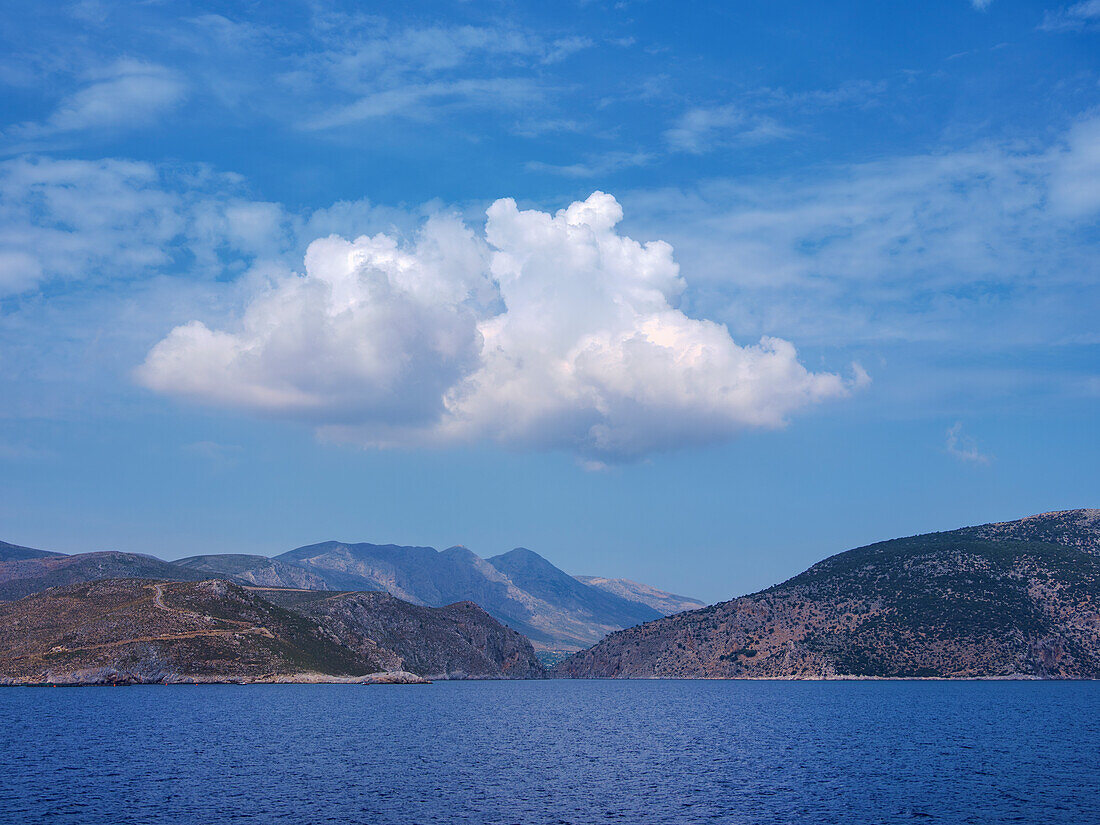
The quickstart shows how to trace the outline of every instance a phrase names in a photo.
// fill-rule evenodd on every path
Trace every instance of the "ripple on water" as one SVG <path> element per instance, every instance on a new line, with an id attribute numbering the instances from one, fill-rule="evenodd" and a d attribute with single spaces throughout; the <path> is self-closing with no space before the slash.
<path id="1" fill-rule="evenodd" d="M 0 822 L 48 822 L 52 825 L 234 822 L 275 823 L 499 823 L 579 825 L 602 822 L 691 825 L 695 823 L 1100 822 L 1100 683 L 975 682 L 830 682 L 545 681 L 438 683 L 428 688 L 312 685 L 23 689 L 0 690 L 0 738 L 6 763 L 0 775 Z"/>

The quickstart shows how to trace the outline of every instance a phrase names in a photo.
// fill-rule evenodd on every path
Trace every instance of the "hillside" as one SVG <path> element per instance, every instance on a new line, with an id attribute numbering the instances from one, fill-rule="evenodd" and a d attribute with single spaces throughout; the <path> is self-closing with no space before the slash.
<path id="1" fill-rule="evenodd" d="M 555 675 L 582 677 L 816 678 L 842 676 L 1026 676 L 1060 678 L 1100 677 L 1100 557 L 1089 550 L 1090 511 L 1057 514 L 1056 533 L 1049 529 L 1054 520 L 1029 520 L 881 542 L 830 557 L 788 581 L 758 593 L 622 631 L 557 666 Z M 1027 535 L 1029 530 L 1041 530 L 1037 535 L 1060 538 L 1061 544 L 1000 538 Z M 997 540 L 975 538 L 976 530 Z"/>
<path id="2" fill-rule="evenodd" d="M 525 548 L 517 548 L 506 553 L 485 560 L 523 591 L 546 604 L 555 606 L 560 612 L 612 630 L 633 625 L 655 618 L 662 614 L 645 604 L 623 598 L 600 588 L 591 586 L 580 580 L 563 572 L 538 554 Z"/>
<path id="3" fill-rule="evenodd" d="M 57 554 L 0 562 L 0 601 L 12 600 L 53 587 L 112 578 L 131 578 L 194 581 L 210 578 L 209 574 L 186 569 L 150 556 L 112 551 L 106 551 L 68 556 Z"/>
<path id="4" fill-rule="evenodd" d="M 54 556 L 60 556 L 61 554 L 49 551 L 44 551 L 0 541 L 0 563 L 7 562 L 43 558 Z"/>
<path id="5" fill-rule="evenodd" d="M 324 579 L 302 568 L 280 562 L 266 556 L 243 554 L 212 554 L 196 556 L 175 560 L 172 564 L 209 576 L 225 577 L 242 584 L 271 587 L 300 588 L 315 590 L 330 590 Z"/>
<path id="6" fill-rule="evenodd" d="M 442 606 L 461 601 L 473 601 L 496 619 L 527 636 L 541 648 L 578 649 L 594 643 L 609 632 L 661 615 L 657 611 L 579 582 L 530 550 L 518 550 L 486 560 L 461 545 L 440 552 L 428 547 L 325 542 L 300 548 L 276 557 L 275 561 L 300 567 L 324 580 L 330 590 L 383 590 L 405 601 L 426 606 Z"/>
<path id="7" fill-rule="evenodd" d="M 951 531 L 956 535 L 991 540 L 1002 540 L 1009 539 L 1044 542 L 1072 548 L 1100 555 L 1100 509 L 1079 509 L 1044 513 L 1009 522 L 993 523 Z"/>
<path id="8" fill-rule="evenodd" d="M 354 678 L 386 669 L 379 661 L 339 644 L 314 621 L 270 603 L 236 585 L 217 580 L 192 583 L 160 582 L 138 579 L 112 579 L 54 588 L 0 606 L 0 679 L 13 683 L 157 683 L 201 681 L 260 681 L 315 674 Z"/>
<path id="9" fill-rule="evenodd" d="M 625 599 L 643 604 L 663 615 L 670 615 L 703 607 L 704 603 L 699 600 L 663 591 L 653 587 L 626 579 L 588 576 L 576 576 L 578 580 L 588 585 L 599 588 L 619 597 Z"/>
<path id="10" fill-rule="evenodd" d="M 540 650 L 576 651 L 596 642 L 608 633 L 674 612 L 649 605 L 683 600 L 650 587 L 604 578 L 595 586 L 565 573 L 534 552 L 522 548 L 485 560 L 461 545 L 438 552 L 435 548 L 332 541 L 301 547 L 276 557 L 244 554 L 207 554 L 166 562 L 151 556 L 118 552 L 90 553 L 67 556 L 11 546 L 11 561 L 0 561 L 0 601 L 14 599 L 55 586 L 107 578 L 140 578 L 193 581 L 216 577 L 250 586 L 331 591 L 383 591 L 413 604 L 436 608 L 464 601 L 474 602 L 496 619 L 529 637 Z"/>
<path id="11" fill-rule="evenodd" d="M 314 619 L 343 644 L 392 670 L 410 671 L 431 679 L 542 678 L 545 674 L 529 641 L 519 633 L 502 625 L 475 604 L 467 601 L 436 608 L 414 605 L 382 592 L 337 593 L 258 589 L 257 595 Z"/>

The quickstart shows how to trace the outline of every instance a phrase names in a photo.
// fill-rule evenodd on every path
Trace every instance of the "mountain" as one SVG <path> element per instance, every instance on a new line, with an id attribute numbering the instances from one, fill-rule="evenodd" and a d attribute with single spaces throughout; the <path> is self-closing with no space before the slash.
<path id="1" fill-rule="evenodd" d="M 386 669 L 377 660 L 339 644 L 313 620 L 272 604 L 234 584 L 217 580 L 194 583 L 160 582 L 138 579 L 108 579 L 50 589 L 0 606 L 0 675 L 6 683 L 63 683 L 74 684 L 198 682 L 205 681 L 275 681 L 292 677 L 317 678 L 318 674 L 341 677 L 359 677 Z"/>
<path id="2" fill-rule="evenodd" d="M 55 556 L 59 556 L 62 554 L 7 543 L 0 540 L 0 563 L 14 561 L 20 561 Z"/>
<path id="3" fill-rule="evenodd" d="M 171 562 L 181 567 L 213 577 L 224 577 L 243 584 L 271 587 L 300 588 L 312 590 L 329 590 L 325 580 L 300 567 L 283 563 L 266 556 L 241 554 L 214 554 L 188 557 Z"/>
<path id="4" fill-rule="evenodd" d="M 534 552 L 521 548 L 485 561 L 461 545 L 440 552 L 428 547 L 342 543 L 331 541 L 302 547 L 276 557 L 275 561 L 302 568 L 322 579 L 331 590 L 383 590 L 407 602 L 428 606 L 441 606 L 460 601 L 473 601 L 498 620 L 527 636 L 541 648 L 576 650 L 594 643 L 609 632 L 660 616 L 659 611 L 582 583 L 558 569 Z"/>
<path id="5" fill-rule="evenodd" d="M 257 589 L 256 593 L 271 601 L 314 619 L 344 645 L 384 665 L 387 670 L 412 672 L 431 679 L 538 678 L 545 676 L 529 640 L 517 632 L 502 625 L 474 603 L 463 602 L 435 608 L 414 605 L 382 592 L 352 592 L 333 595 L 329 592 Z"/>
<path id="6" fill-rule="evenodd" d="M 106 578 L 139 578 L 186 581 L 219 578 L 250 586 L 330 591 L 383 591 L 412 604 L 436 608 L 464 601 L 474 602 L 498 620 L 529 637 L 541 651 L 575 651 L 591 645 L 610 632 L 664 615 L 665 609 L 649 605 L 684 599 L 623 580 L 601 580 L 598 587 L 566 574 L 534 552 L 522 548 L 485 560 L 460 545 L 439 552 L 433 548 L 330 541 L 298 548 L 273 558 L 244 554 L 210 554 L 193 556 L 170 563 L 147 555 L 116 552 L 89 553 L 67 556 L 8 545 L 0 546 L 11 558 L 0 555 L 0 601 L 14 599 L 51 587 Z"/>
<path id="7" fill-rule="evenodd" d="M 0 601 L 15 599 L 53 587 L 111 578 L 135 578 L 194 581 L 212 577 L 201 572 L 189 570 L 151 556 L 113 551 L 105 551 L 68 556 L 57 554 L 0 562 Z"/>
<path id="8" fill-rule="evenodd" d="M 1100 678 L 1100 554 L 1095 553 L 1095 511 L 1068 511 L 1011 522 L 881 542 L 830 557 L 782 584 L 751 595 L 620 631 L 556 666 L 555 675 L 578 677 L 816 678 L 840 676 L 1025 676 L 1055 678 Z M 1059 540 L 1057 544 L 1029 537 Z"/>
<path id="9" fill-rule="evenodd" d="M 665 616 L 696 609 L 704 606 L 703 601 L 666 592 L 650 586 L 625 579 L 588 576 L 575 576 L 578 580 L 588 585 L 599 588 L 619 597 L 646 605 L 661 614 Z"/>

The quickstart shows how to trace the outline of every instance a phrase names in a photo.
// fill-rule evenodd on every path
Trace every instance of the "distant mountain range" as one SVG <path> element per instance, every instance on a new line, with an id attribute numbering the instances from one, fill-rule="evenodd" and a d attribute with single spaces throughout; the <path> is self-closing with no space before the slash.
<path id="1" fill-rule="evenodd" d="M 415 606 L 438 607 L 465 601 L 475 602 L 497 620 L 527 636 L 541 650 L 577 651 L 598 641 L 608 633 L 678 611 L 702 606 L 701 602 L 621 579 L 579 578 L 568 575 L 534 552 L 521 548 L 485 560 L 460 545 L 439 552 L 433 548 L 329 541 L 296 549 L 275 557 L 237 554 L 200 555 L 168 563 L 152 556 L 114 551 L 66 555 L 0 543 L 0 601 L 20 598 L 50 587 L 113 578 L 192 581 L 220 578 L 248 586 L 329 591 L 383 591 Z"/>
<path id="2" fill-rule="evenodd" d="M 570 677 L 809 678 L 853 676 L 910 677 L 1026 676 L 1052 678 L 1100 678 L 1100 510 L 1073 510 L 872 544 L 830 557 L 786 582 L 751 595 L 614 632 L 598 644 L 556 665 L 555 675 Z"/>

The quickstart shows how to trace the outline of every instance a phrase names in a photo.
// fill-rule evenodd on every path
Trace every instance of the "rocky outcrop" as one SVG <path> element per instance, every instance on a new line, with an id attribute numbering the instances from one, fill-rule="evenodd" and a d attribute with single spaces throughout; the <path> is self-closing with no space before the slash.
<path id="1" fill-rule="evenodd" d="M 765 591 L 620 631 L 555 667 L 555 675 L 577 677 L 800 678 L 879 677 L 989 677 L 1100 678 L 1100 556 L 1088 550 L 1089 511 L 1062 514 L 1055 534 L 1044 527 L 1041 535 L 1060 538 L 1061 544 L 998 538 L 1022 534 L 1036 525 L 1015 523 L 913 537 L 875 544 L 830 557 L 790 580 Z M 972 529 L 999 539 L 975 538 Z"/>

